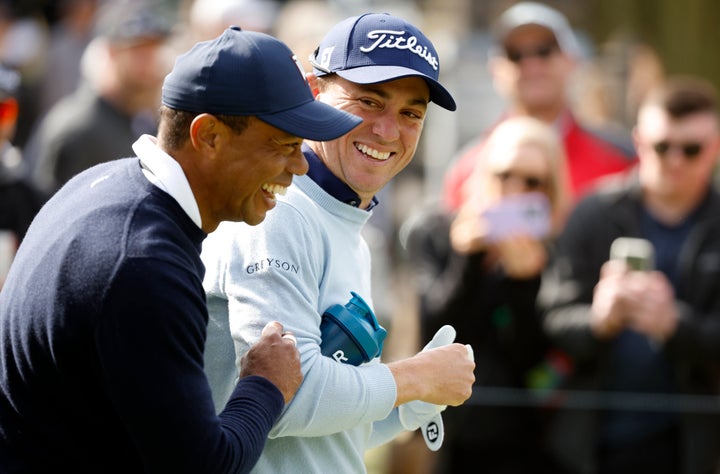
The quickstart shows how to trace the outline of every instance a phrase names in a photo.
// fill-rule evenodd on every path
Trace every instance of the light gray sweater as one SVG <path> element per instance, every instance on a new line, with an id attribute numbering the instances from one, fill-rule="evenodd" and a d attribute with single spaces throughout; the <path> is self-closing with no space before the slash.
<path id="1" fill-rule="evenodd" d="M 372 306 L 370 252 L 360 233 L 371 213 L 338 201 L 323 190 L 307 176 L 300 176 L 259 226 L 225 222 L 204 241 L 202 257 L 207 269 L 204 285 L 208 295 L 210 315 L 206 348 L 206 367 L 217 406 L 222 407 L 235 385 L 240 357 L 257 340 L 266 322 L 277 320 L 296 335 L 305 379 L 301 387 L 272 430 L 264 451 L 253 473 L 365 473 L 364 454 L 367 449 L 388 441 L 403 431 L 394 404 L 398 390 L 390 370 L 377 359 L 358 367 L 342 364 L 320 354 L 320 315 L 333 304 L 346 304 L 353 290 Z"/>

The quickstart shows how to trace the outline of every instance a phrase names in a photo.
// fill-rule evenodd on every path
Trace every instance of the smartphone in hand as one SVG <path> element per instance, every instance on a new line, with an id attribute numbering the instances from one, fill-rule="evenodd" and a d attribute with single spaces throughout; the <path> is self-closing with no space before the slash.
<path id="1" fill-rule="evenodd" d="M 612 242 L 610 250 L 610 260 L 624 260 L 628 267 L 633 270 L 648 271 L 653 270 L 655 266 L 654 259 L 654 247 L 650 241 L 641 238 L 619 237 Z"/>
<path id="2" fill-rule="evenodd" d="M 545 194 L 532 192 L 507 196 L 495 205 L 485 210 L 481 215 L 488 225 L 487 242 L 496 242 L 515 235 L 527 235 L 539 239 L 547 238 L 551 232 L 551 208 L 549 200 Z"/>

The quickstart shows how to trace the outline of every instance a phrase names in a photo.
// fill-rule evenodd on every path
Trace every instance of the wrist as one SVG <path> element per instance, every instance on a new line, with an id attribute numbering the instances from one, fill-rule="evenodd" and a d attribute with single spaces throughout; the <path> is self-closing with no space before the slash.
<path id="1" fill-rule="evenodd" d="M 418 371 L 413 358 L 409 358 L 387 364 L 394 378 L 397 389 L 397 395 L 395 405 L 396 407 L 405 403 L 415 400 L 421 400 L 424 394 L 422 391 L 423 384 L 418 382 Z"/>

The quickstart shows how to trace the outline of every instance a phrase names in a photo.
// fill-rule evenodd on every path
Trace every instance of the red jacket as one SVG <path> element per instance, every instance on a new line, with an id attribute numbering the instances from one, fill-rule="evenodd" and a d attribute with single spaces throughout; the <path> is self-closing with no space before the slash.
<path id="1" fill-rule="evenodd" d="M 582 127 L 571 114 L 567 113 L 562 120 L 563 139 L 567 160 L 567 169 L 571 195 L 570 199 L 574 202 L 593 187 L 599 179 L 615 173 L 624 172 L 633 167 L 636 161 L 635 151 L 626 150 L 610 141 Z M 483 134 L 478 141 L 468 147 L 451 166 L 445 175 L 443 197 L 445 204 L 449 209 L 453 210 L 459 207 L 461 200 L 460 188 L 471 173 L 480 150 L 485 142 L 484 138 L 488 135 L 489 131 Z"/>

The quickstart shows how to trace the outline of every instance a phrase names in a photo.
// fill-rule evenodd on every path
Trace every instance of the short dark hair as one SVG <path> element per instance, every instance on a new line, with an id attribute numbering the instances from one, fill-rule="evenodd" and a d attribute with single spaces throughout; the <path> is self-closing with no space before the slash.
<path id="1" fill-rule="evenodd" d="M 657 87 L 649 91 L 644 101 L 646 105 L 657 105 L 661 107 L 674 119 L 680 119 L 692 114 L 707 112 L 717 114 L 717 90 L 708 80 L 693 76 L 676 76 L 667 79 Z"/>
<path id="2" fill-rule="evenodd" d="M 322 92 L 326 91 L 328 87 L 336 81 L 337 75 L 336 73 L 327 74 L 322 76 L 317 76 L 317 80 L 318 90 Z"/>
<path id="3" fill-rule="evenodd" d="M 177 110 L 163 105 L 160 108 L 159 135 L 162 135 L 163 145 L 171 150 L 176 150 L 181 148 L 189 138 L 189 130 L 192 122 L 200 113 Z M 213 114 L 218 120 L 228 126 L 235 132 L 239 134 L 243 132 L 248 126 L 251 116 L 245 116 Z"/>

